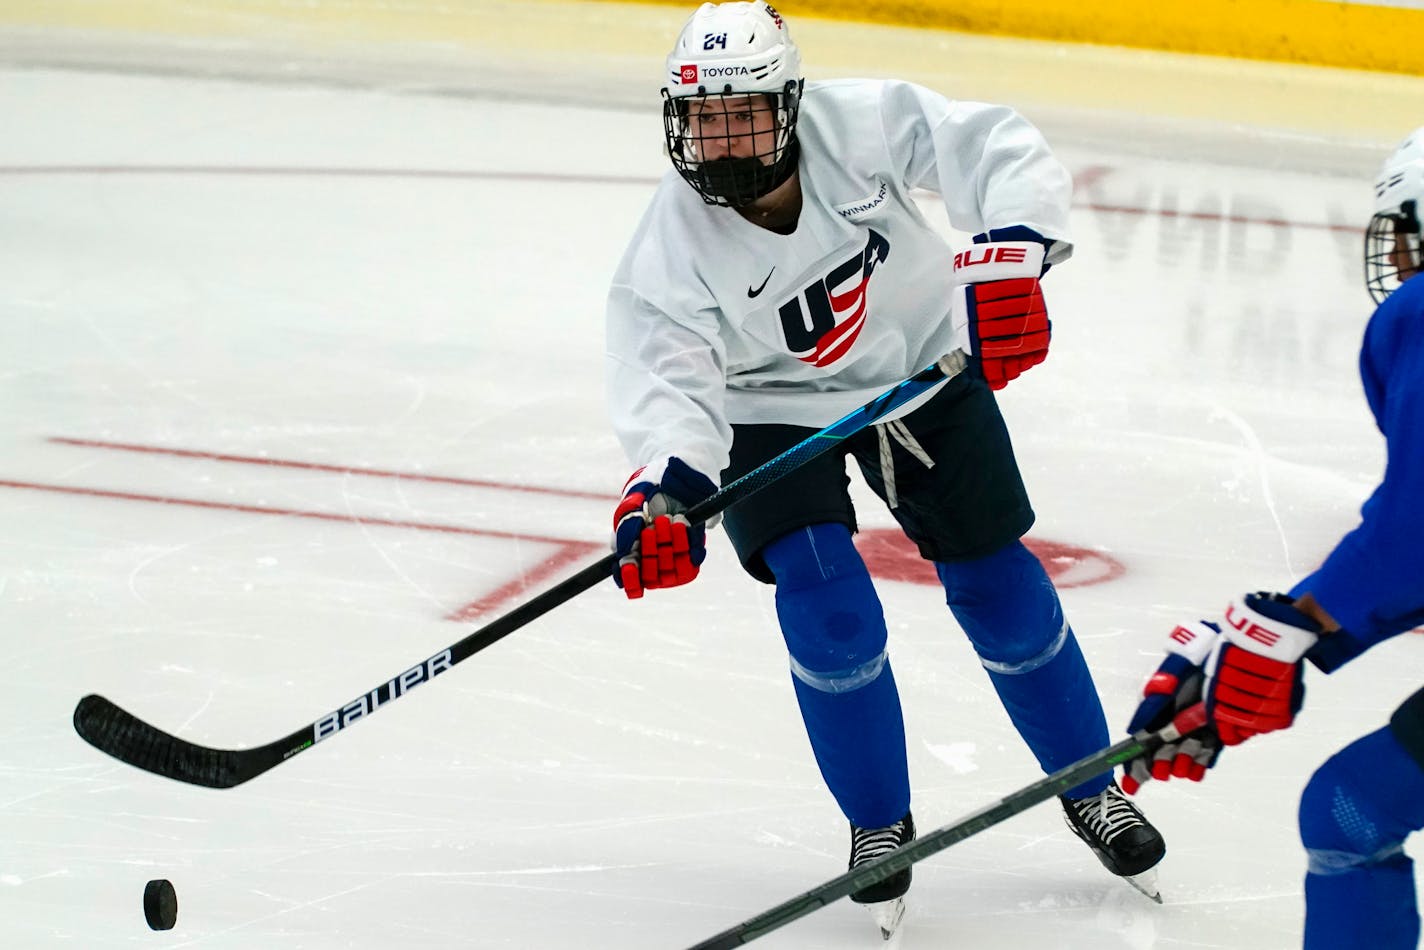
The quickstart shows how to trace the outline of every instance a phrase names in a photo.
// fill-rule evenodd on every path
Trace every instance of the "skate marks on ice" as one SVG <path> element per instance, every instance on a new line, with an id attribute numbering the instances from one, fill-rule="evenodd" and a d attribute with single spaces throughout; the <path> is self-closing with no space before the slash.
<path id="1" fill-rule="evenodd" d="M 498 585 L 572 540 L 602 546 L 608 513 L 601 503 L 479 489 L 309 470 L 298 480 L 257 474 L 270 467 L 188 459 L 136 464 L 134 452 L 44 443 L 49 435 L 257 457 L 328 460 L 612 493 L 625 474 L 599 401 L 600 307 L 618 249 L 662 165 L 642 119 L 605 113 L 331 90 L 26 71 L 0 86 L 0 105 L 17 127 L 0 144 L 4 166 L 210 166 L 214 156 L 259 168 L 338 168 L 358 154 L 385 168 L 475 167 L 492 175 L 33 175 L 0 189 L 0 242 L 10 250 L 3 324 L 32 329 L 0 348 L 0 414 L 13 480 L 284 509 L 267 515 L 29 490 L 0 493 L 0 646 L 10 672 L 0 745 L 15 781 L 0 820 L 9 848 L 0 904 L 19 945 L 114 947 L 133 938 L 143 879 L 171 876 L 185 905 L 181 937 L 204 950 L 327 950 L 370 942 L 440 950 L 477 936 L 483 948 L 679 947 L 838 870 L 843 834 L 804 747 L 768 595 L 742 577 L 720 537 L 698 586 L 633 608 L 605 590 L 503 644 L 376 723 L 221 802 L 98 761 L 66 724 L 75 699 L 94 688 L 137 699 L 152 718 L 217 745 L 267 737 L 451 639 L 446 616 L 495 593 L 494 612 L 523 595 Z M 1065 603 L 1100 678 L 1111 726 L 1118 729 L 1176 610 L 1309 565 L 1349 521 L 1380 460 L 1352 367 L 1362 315 L 1353 227 L 1368 199 L 1354 180 L 1093 153 L 1073 158 L 1086 175 L 1074 259 L 1049 278 L 1065 312 L 1051 359 L 1002 397 L 1046 536 L 1094 546 L 1128 569 L 1109 583 L 1064 588 Z M 1261 784 L 1294 797 L 1319 750 L 1285 735 L 1196 788 L 1155 793 L 1147 804 L 1169 841 L 1159 908 L 1104 872 L 1047 805 L 921 864 L 897 940 L 905 948 L 1233 950 L 1297 946 L 1300 859 L 1293 829 L 1259 807 Z M 883 591 L 908 704 L 918 811 L 946 818 L 995 799 L 1032 777 L 992 695 L 932 587 L 888 582 Z M 878 942 L 872 922 L 847 902 L 764 938 L 766 948 L 865 948 Z M 588 178 L 557 181 L 524 147 L 551 128 L 585 148 Z M 1327 685 L 1360 718 L 1385 716 L 1405 687 L 1386 670 L 1380 696 L 1344 681 Z M 484 535 L 358 523 L 363 517 L 472 528 Z"/>

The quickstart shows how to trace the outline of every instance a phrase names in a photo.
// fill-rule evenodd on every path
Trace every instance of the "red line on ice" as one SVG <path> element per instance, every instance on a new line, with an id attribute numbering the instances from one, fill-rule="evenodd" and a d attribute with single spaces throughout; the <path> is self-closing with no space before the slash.
<path id="1" fill-rule="evenodd" d="M 573 562 L 603 550 L 604 546 L 590 542 L 566 541 L 562 547 L 532 569 L 488 594 L 446 615 L 445 619 L 460 622 L 470 621 L 483 614 L 491 612 L 515 596 L 528 590 Z"/>
<path id="2" fill-rule="evenodd" d="M 653 177 L 581 174 L 520 172 L 499 170 L 270 166 L 159 165 L 0 165 L 0 175 L 45 176 L 90 175 L 261 177 L 402 178 L 448 180 L 538 182 L 561 184 L 601 184 L 652 187 L 660 180 Z M 1260 224 L 1277 227 L 1294 227 L 1362 234 L 1363 228 L 1349 225 L 1250 217 L 1209 212 L 1181 212 L 1170 209 L 1159 209 L 1076 202 L 1072 207 L 1093 212 L 1111 212 Z M 1075 178 L 1079 188 L 1096 183 L 1112 171 L 1110 166 L 1094 165 L 1082 169 Z"/>
<path id="3" fill-rule="evenodd" d="M 630 176 L 465 169 L 353 167 L 168 165 L 77 165 L 24 165 L 0 166 L 0 175 L 47 176 L 90 175 L 248 177 L 404 178 L 461 180 L 523 181 L 552 183 L 654 186 L 661 179 L 651 176 Z"/>
<path id="4" fill-rule="evenodd" d="M 454 525 L 357 516 L 348 514 L 261 506 L 85 487 L 5 480 L 0 480 L 0 487 L 121 500 L 173 505 L 242 513 L 289 517 L 457 534 L 558 545 L 585 544 L 590 542 L 572 542 L 567 539 Z"/>
<path id="5" fill-rule="evenodd" d="M 476 487 L 491 488 L 509 491 L 548 494 L 566 497 L 612 502 L 616 499 L 610 494 L 573 491 L 510 483 L 390 470 L 318 463 L 261 456 L 247 456 L 140 444 L 65 437 L 51 437 L 49 441 L 60 444 L 139 453 L 298 469 Z"/>

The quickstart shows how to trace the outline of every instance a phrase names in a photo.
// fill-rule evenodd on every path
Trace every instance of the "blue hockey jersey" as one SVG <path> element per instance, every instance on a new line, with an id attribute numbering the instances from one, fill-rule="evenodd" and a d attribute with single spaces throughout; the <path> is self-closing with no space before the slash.
<path id="1" fill-rule="evenodd" d="M 1311 660 L 1327 673 L 1384 640 L 1424 623 L 1424 276 L 1416 276 L 1399 287 L 1378 308 L 1367 326 L 1360 356 L 1360 369 L 1367 401 L 1387 443 L 1386 471 L 1381 483 L 1362 507 L 1362 523 L 1343 538 L 1319 569 L 1298 583 L 1291 593 L 1294 597 L 1309 592 L 1342 626 L 1341 634 L 1324 637 L 1310 653 Z"/>

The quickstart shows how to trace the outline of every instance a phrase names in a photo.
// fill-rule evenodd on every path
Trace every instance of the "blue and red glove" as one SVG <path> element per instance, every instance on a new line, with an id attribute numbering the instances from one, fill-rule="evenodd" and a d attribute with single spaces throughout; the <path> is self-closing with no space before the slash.
<path id="1" fill-rule="evenodd" d="M 704 524 L 691 525 L 685 514 L 690 507 L 715 493 L 717 487 L 710 479 L 674 456 L 659 463 L 638 469 L 629 479 L 622 499 L 615 512 L 612 546 L 618 557 L 613 573 L 614 580 L 629 599 L 641 598 L 645 590 L 678 586 L 694 580 L 706 556 Z"/>
<path id="2" fill-rule="evenodd" d="M 1139 758 L 1126 764 L 1122 788 L 1131 795 L 1148 779 L 1187 778 L 1198 782 L 1215 763 L 1223 746 L 1236 745 L 1253 736 L 1290 727 L 1305 695 L 1301 661 L 1322 633 L 1318 623 L 1297 609 L 1288 595 L 1257 592 L 1230 603 L 1220 624 L 1206 621 L 1180 625 L 1169 636 L 1166 659 L 1145 685 L 1143 700 L 1128 727 L 1129 732 L 1161 729 L 1181 710 L 1204 700 L 1208 728 L 1160 748 L 1151 761 Z"/>
<path id="3" fill-rule="evenodd" d="M 1207 704 L 1208 721 L 1216 728 L 1224 745 L 1237 745 L 1252 736 L 1290 727 L 1304 700 L 1302 658 L 1316 643 L 1322 631 L 1317 622 L 1297 609 L 1289 596 L 1258 591 L 1228 605 L 1221 627 L 1223 640 L 1208 671 Z"/>
<path id="4" fill-rule="evenodd" d="M 1142 701 L 1128 725 L 1129 735 L 1145 730 L 1151 732 L 1164 728 L 1182 711 L 1202 701 L 1206 677 L 1205 666 L 1221 638 L 1218 625 L 1208 621 L 1197 621 L 1178 625 L 1169 635 L 1166 646 L 1167 657 L 1144 685 Z M 1149 779 L 1163 781 L 1174 777 L 1200 781 L 1207 769 L 1214 765 L 1221 749 L 1221 741 L 1214 731 L 1207 728 L 1161 746 L 1151 758 L 1139 757 L 1125 763 L 1121 787 L 1128 794 L 1134 794 Z"/>
<path id="5" fill-rule="evenodd" d="M 1048 242 L 1031 229 L 1023 226 L 990 231 L 988 243 L 978 243 L 954 255 L 955 281 L 963 286 L 971 355 L 978 359 L 983 376 L 991 389 L 997 390 L 1046 358 L 1051 336 L 1051 326 L 1040 284 Z"/>

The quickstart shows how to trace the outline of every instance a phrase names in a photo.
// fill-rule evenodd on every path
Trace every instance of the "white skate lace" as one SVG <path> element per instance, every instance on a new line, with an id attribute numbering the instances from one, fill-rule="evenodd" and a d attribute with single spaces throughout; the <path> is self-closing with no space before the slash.
<path id="1" fill-rule="evenodd" d="M 852 826 L 852 839 L 850 867 L 855 868 L 897 848 L 902 845 L 905 834 L 905 821 L 901 820 L 885 828 L 865 829 Z"/>
<path id="2" fill-rule="evenodd" d="M 1097 796 L 1069 802 L 1081 821 L 1093 835 L 1105 844 L 1109 844 L 1124 831 L 1145 824 L 1135 808 L 1123 798 L 1114 786 L 1110 786 Z"/>

